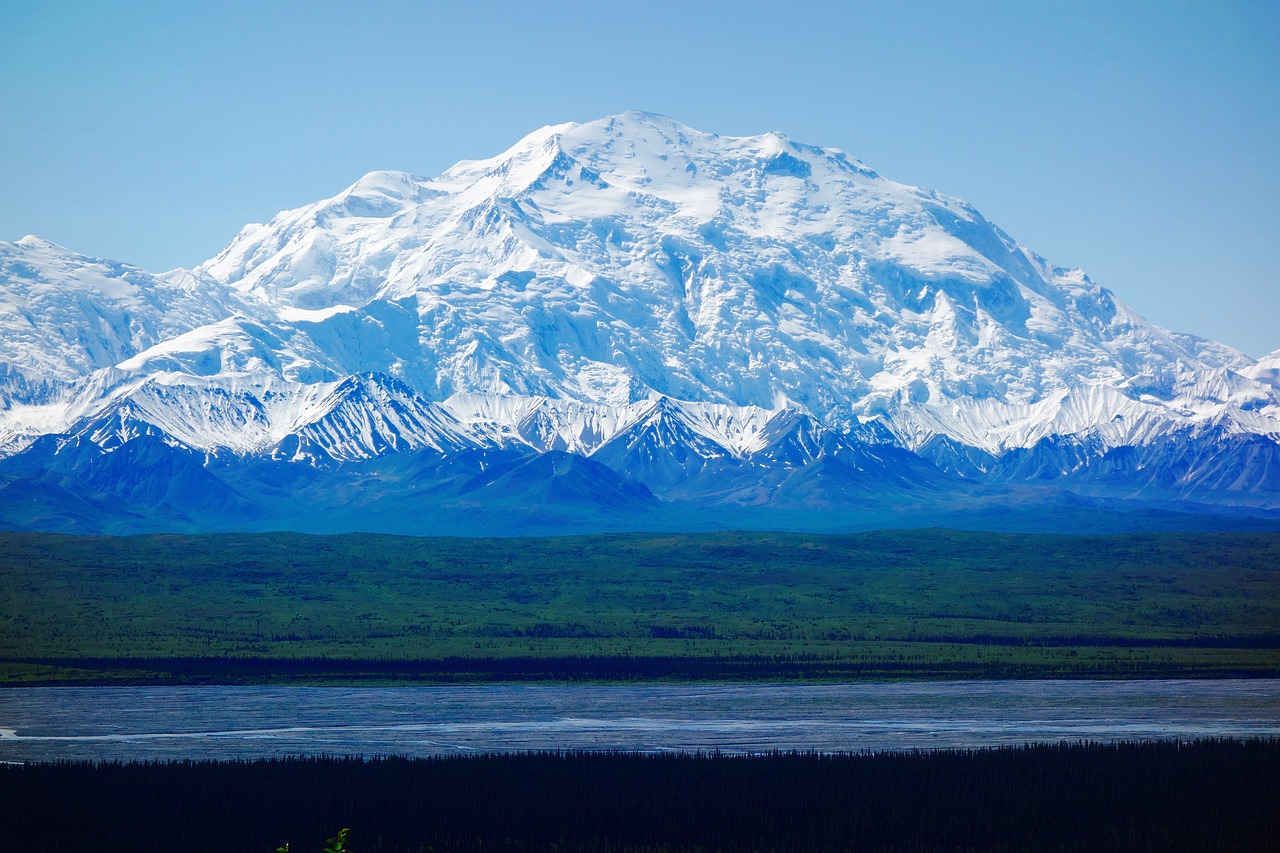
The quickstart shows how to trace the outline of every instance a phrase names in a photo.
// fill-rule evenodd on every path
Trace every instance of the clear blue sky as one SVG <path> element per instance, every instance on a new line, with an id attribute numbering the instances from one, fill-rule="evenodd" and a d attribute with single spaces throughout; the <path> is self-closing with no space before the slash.
<path id="1" fill-rule="evenodd" d="M 434 176 L 459 159 L 493 155 L 536 127 L 568 120 L 583 121 L 633 108 L 665 113 L 697 128 L 728 135 L 779 130 L 800 141 L 843 148 L 891 178 L 964 198 L 1020 241 L 1059 264 L 1081 267 L 1150 319 L 1169 327 L 1217 339 L 1257 356 L 1280 346 L 1280 4 L 1273 2 L 794 2 L 390 2 L 77 2 L 2 0 L 0 9 L 0 240 L 36 233 L 81 252 L 133 262 L 152 271 L 196 264 L 217 252 L 245 224 L 335 193 L 370 169 L 398 169 Z"/>

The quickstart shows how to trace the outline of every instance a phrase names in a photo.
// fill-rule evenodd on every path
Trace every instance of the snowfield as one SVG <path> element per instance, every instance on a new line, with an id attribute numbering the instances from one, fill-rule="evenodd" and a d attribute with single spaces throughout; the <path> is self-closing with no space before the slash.
<path id="1" fill-rule="evenodd" d="M 121 263 L 83 256 L 35 237 L 0 245 L 0 456 L 11 460 L 32 452 L 56 456 L 68 442 L 110 452 L 142 434 L 210 459 L 257 458 L 325 466 L 407 451 L 569 453 L 592 458 L 663 496 L 702 482 L 698 495 L 743 495 L 741 466 L 783 456 L 798 469 L 858 447 L 894 448 L 946 479 L 1019 478 L 1054 477 L 1177 498 L 1274 504 L 1280 441 L 1280 350 L 1258 361 L 1220 344 L 1156 327 L 1080 271 L 1055 266 L 1015 241 L 962 201 L 886 179 L 839 150 L 799 144 L 780 134 L 727 138 L 694 130 L 661 115 L 628 113 L 591 122 L 542 127 L 494 158 L 462 162 L 435 178 L 374 171 L 335 196 L 244 228 L 223 251 L 197 268 L 154 275 Z M 1144 461 L 1117 463 L 1121 450 Z"/>

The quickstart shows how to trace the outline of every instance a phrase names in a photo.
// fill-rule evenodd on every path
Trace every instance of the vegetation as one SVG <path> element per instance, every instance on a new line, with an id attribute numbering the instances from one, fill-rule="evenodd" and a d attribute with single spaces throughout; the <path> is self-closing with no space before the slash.
<path id="1" fill-rule="evenodd" d="M 328 839 L 322 853 L 351 853 L 350 849 L 346 846 L 350 832 L 349 828 L 343 828 L 338 832 L 336 836 Z M 286 843 L 276 849 L 275 853 L 290 853 L 290 844 Z"/>
<path id="2" fill-rule="evenodd" d="M 0 533 L 0 683 L 258 681 L 387 681 L 409 679 L 821 678 L 1280 675 L 1280 533 L 1182 533 L 1088 537 L 1000 534 L 926 530 L 832 536 L 760 533 L 595 536 L 527 539 L 455 539 L 352 535 L 320 537 L 291 534 L 111 537 Z"/>
<path id="3" fill-rule="evenodd" d="M 1272 851 L 1280 848 L 1280 740 L 1212 741 L 1184 744 L 1044 745 L 992 750 L 860 755 L 778 754 L 762 756 L 595 754 L 516 754 L 434 759 L 291 759 L 258 761 L 0 766 L 0 796 L 6 804 L 6 849 L 111 853 L 269 851 L 275 839 L 289 838 L 293 852 L 322 849 L 320 830 L 337 819 L 353 828 L 358 853 L 506 851 L 966 851 Z M 329 849 L 347 850 L 345 834 L 328 840 Z"/>

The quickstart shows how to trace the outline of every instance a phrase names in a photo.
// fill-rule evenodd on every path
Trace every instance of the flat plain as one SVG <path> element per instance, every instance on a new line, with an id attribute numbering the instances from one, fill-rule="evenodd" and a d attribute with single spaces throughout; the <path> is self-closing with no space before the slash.
<path id="1" fill-rule="evenodd" d="M 838 535 L 759 533 L 648 534 L 519 539 L 416 538 L 368 535 L 237 534 L 106 537 L 0 533 L 0 683 L 304 683 L 502 680 L 795 679 L 1280 676 L 1280 533 L 1180 533 L 1068 536 L 917 530 Z"/>

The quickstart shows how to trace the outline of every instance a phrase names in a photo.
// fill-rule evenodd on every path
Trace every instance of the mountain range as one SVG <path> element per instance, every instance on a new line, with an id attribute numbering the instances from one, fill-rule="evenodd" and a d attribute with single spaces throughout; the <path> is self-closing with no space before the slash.
<path id="1" fill-rule="evenodd" d="M 1257 360 L 1224 345 L 1154 326 L 1081 271 L 1057 267 L 1011 238 L 965 202 L 887 179 L 841 151 L 797 143 L 779 134 L 730 138 L 696 131 L 666 117 L 632 112 L 587 123 L 542 127 L 494 158 L 459 163 L 437 178 L 375 171 L 334 196 L 246 227 L 215 257 L 193 269 L 153 274 L 121 262 L 87 257 L 34 236 L 0 246 L 0 527 L 124 533 L 158 530 L 372 530 L 424 534 L 774 527 L 832 530 L 927 524 L 1049 528 L 1239 523 L 1239 518 L 1280 519 L 1280 350 Z"/>

